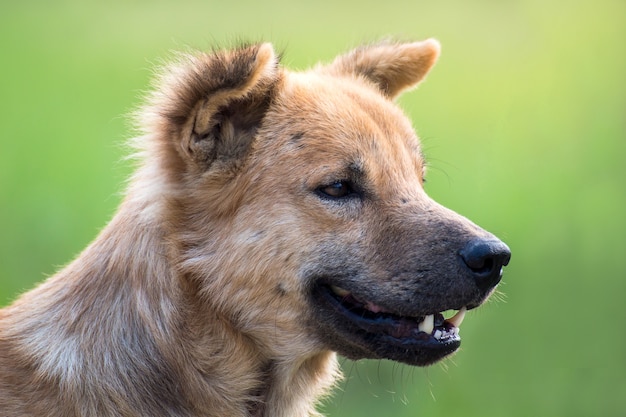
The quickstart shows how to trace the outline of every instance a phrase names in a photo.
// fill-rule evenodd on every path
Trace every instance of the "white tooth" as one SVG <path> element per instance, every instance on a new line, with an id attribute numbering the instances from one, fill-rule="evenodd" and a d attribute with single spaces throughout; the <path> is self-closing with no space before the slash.
<path id="1" fill-rule="evenodd" d="M 349 295 L 350 294 L 349 291 L 346 290 L 342 288 L 332 285 L 331 284 L 331 289 L 333 292 L 341 297 L 345 297 Z"/>
<path id="2" fill-rule="evenodd" d="M 436 330 L 434 333 L 434 338 L 439 340 L 441 338 L 442 334 L 443 334 L 441 330 Z"/>
<path id="3" fill-rule="evenodd" d="M 425 317 L 423 321 L 419 323 L 418 328 L 419 330 L 424 332 L 428 334 L 431 334 L 434 328 L 434 315 L 429 315 Z"/>
<path id="4" fill-rule="evenodd" d="M 460 326 L 464 319 L 467 310 L 466 307 L 463 307 L 452 317 L 446 320 L 449 323 L 458 328 Z"/>

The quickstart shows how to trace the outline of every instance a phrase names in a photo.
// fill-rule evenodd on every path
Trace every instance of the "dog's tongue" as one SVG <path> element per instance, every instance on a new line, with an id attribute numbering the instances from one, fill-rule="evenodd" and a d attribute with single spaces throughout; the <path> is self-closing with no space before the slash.
<path id="1" fill-rule="evenodd" d="M 383 308 L 369 301 L 368 301 L 364 303 L 364 308 L 374 313 L 389 313 L 389 311 L 387 311 Z"/>
<path id="2" fill-rule="evenodd" d="M 352 294 L 346 290 L 336 286 L 331 286 L 332 291 L 339 296 L 344 298 L 344 300 L 349 302 L 361 305 L 365 309 L 371 312 L 376 313 L 389 313 L 391 312 L 378 305 L 370 301 L 362 301 L 358 299 Z"/>

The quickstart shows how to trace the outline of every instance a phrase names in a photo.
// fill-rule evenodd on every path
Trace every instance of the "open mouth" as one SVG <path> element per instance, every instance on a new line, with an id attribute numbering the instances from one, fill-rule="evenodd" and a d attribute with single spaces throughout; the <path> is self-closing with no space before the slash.
<path id="1" fill-rule="evenodd" d="M 348 290 L 335 285 L 322 285 L 321 289 L 327 304 L 341 319 L 337 322 L 340 327 L 352 334 L 366 345 L 377 355 L 391 359 L 421 366 L 435 362 L 455 351 L 460 345 L 459 327 L 464 319 L 467 309 L 464 307 L 444 318 L 446 311 L 436 312 L 419 316 L 405 316 L 390 311 L 370 301 L 360 299 Z"/>
<path id="2" fill-rule="evenodd" d="M 442 312 L 416 317 L 401 316 L 387 311 L 383 308 L 371 302 L 358 300 L 353 294 L 342 288 L 335 286 L 329 286 L 330 292 L 343 308 L 352 315 L 357 316 L 360 320 L 373 322 L 368 327 L 375 326 L 388 335 L 398 339 L 409 338 L 428 339 L 432 338 L 439 342 L 443 342 L 460 340 L 459 327 L 464 319 L 466 311 L 465 307 L 449 318 L 445 319 Z"/>

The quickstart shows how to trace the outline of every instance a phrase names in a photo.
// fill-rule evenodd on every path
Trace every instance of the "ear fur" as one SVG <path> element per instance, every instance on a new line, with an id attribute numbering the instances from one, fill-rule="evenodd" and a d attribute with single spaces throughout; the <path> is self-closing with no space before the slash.
<path id="1" fill-rule="evenodd" d="M 337 58 L 328 66 L 321 70 L 336 75 L 350 75 L 363 77 L 376 85 L 384 95 L 392 99 L 398 96 L 402 91 L 414 87 L 423 79 L 435 63 L 440 53 L 440 44 L 435 38 L 419 42 L 402 44 L 394 43 L 382 43 L 359 48 Z"/>
<path id="2" fill-rule="evenodd" d="M 183 57 L 179 65 L 171 66 L 161 80 L 160 86 L 152 101 L 153 113 L 158 114 L 160 130 L 164 132 L 167 139 L 177 141 L 174 145 L 184 160 L 200 170 L 205 170 L 217 160 L 228 160 L 241 156 L 248 148 L 269 105 L 273 89 L 279 75 L 278 62 L 271 44 L 266 43 L 232 50 Z"/>

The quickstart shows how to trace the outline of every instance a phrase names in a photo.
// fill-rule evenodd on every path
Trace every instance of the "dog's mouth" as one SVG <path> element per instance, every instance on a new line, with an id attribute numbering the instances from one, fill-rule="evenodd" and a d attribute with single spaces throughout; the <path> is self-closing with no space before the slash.
<path id="1" fill-rule="evenodd" d="M 335 285 L 327 287 L 330 293 L 339 303 L 341 307 L 371 329 L 374 325 L 376 329 L 397 339 L 415 338 L 425 340 L 433 339 L 442 343 L 460 341 L 459 327 L 464 319 L 466 311 L 465 306 L 449 318 L 445 319 L 442 312 L 417 317 L 401 316 L 390 312 L 379 306 L 369 301 L 361 301 L 348 291 Z"/>
<path id="2" fill-rule="evenodd" d="M 460 345 L 459 329 L 467 310 L 465 306 L 447 318 L 443 317 L 447 310 L 416 316 L 405 316 L 390 311 L 370 301 L 357 298 L 352 292 L 335 285 L 320 285 L 318 294 L 340 320 L 333 320 L 341 333 L 350 333 L 356 340 L 351 341 L 361 346 L 370 353 L 362 356 L 369 357 L 381 357 L 421 366 L 431 364 L 456 351 Z"/>

